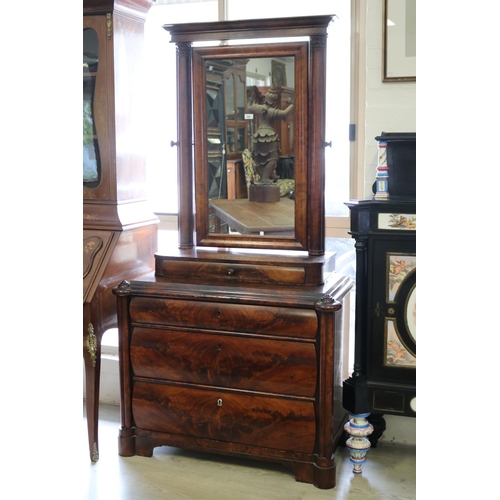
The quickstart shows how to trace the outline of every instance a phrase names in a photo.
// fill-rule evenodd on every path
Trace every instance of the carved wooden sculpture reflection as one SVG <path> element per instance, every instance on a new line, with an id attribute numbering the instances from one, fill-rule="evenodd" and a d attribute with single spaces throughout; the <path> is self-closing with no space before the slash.
<path id="1" fill-rule="evenodd" d="M 286 120 L 288 116 L 292 114 L 294 109 L 294 105 L 290 103 L 288 107 L 284 110 L 279 109 L 275 106 L 278 95 L 273 85 L 265 95 L 263 104 L 253 101 L 251 101 L 248 107 L 249 111 L 258 117 L 258 129 L 253 135 L 253 145 L 252 154 L 258 171 L 260 175 L 260 181 L 256 182 L 256 185 L 268 185 L 279 178 L 275 172 L 280 153 L 279 142 L 279 138 L 274 127 L 275 120 Z"/>

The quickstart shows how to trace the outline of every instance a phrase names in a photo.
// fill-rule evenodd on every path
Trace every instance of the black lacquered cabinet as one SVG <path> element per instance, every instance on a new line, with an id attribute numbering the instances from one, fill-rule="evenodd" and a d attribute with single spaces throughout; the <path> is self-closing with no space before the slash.
<path id="1" fill-rule="evenodd" d="M 416 224 L 415 202 L 363 200 L 348 203 L 351 213 L 351 234 L 356 240 L 356 315 L 355 338 L 355 362 L 353 376 L 344 382 L 343 401 L 345 408 L 355 414 L 377 412 L 400 415 L 415 416 L 416 346 L 415 318 L 416 310 Z"/>
<path id="2" fill-rule="evenodd" d="M 382 159 L 379 163 L 377 181 L 385 182 L 385 189 L 376 192 L 371 199 L 353 200 L 345 204 L 350 208 L 351 222 L 350 233 L 356 241 L 356 290 L 355 355 L 353 373 L 343 384 L 343 405 L 352 415 L 365 415 L 374 428 L 370 437 L 371 445 L 375 446 L 385 427 L 385 422 L 381 415 L 387 414 L 416 417 L 416 208 L 415 185 L 415 134 L 384 134 L 378 138 Z"/>

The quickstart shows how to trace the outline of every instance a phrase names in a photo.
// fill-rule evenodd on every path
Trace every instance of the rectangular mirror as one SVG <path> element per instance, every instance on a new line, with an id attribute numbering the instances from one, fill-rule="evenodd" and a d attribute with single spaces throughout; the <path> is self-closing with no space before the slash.
<path id="1" fill-rule="evenodd" d="M 322 256 L 325 252 L 325 115 L 327 30 L 333 15 L 258 19 L 165 25 L 177 47 L 177 103 L 178 125 L 177 134 L 179 193 L 179 249 L 186 250 L 195 247 L 239 248 L 307 251 L 310 256 Z M 210 46 L 192 46 L 207 42 Z"/>
<path id="2" fill-rule="evenodd" d="M 209 246 L 307 249 L 306 224 L 307 202 L 307 155 L 306 151 L 308 122 L 307 69 L 308 42 L 193 48 L 193 77 L 194 159 L 196 214 L 196 244 Z"/>

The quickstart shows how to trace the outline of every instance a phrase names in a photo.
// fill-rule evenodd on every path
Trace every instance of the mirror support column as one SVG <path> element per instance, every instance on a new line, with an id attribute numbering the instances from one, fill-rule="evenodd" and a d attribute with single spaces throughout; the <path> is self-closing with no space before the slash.
<path id="1" fill-rule="evenodd" d="M 327 35 L 311 35 L 310 44 L 309 116 L 314 118 L 309 120 L 310 154 L 310 164 L 308 170 L 308 181 L 311 186 L 325 186 L 325 129 L 326 113 L 323 98 L 326 94 L 326 49 Z M 308 229 L 309 249 L 309 255 L 324 255 L 325 251 L 325 203 L 324 196 L 314 196 L 307 199 L 310 225 Z"/>
<path id="2" fill-rule="evenodd" d="M 193 249 L 194 218 L 193 209 L 193 190 L 192 137 L 191 119 L 177 120 L 177 132 L 178 154 L 177 158 L 179 197 L 179 212 L 178 216 L 179 238 L 179 249 Z M 190 43 L 180 42 L 177 44 L 177 116 L 192 116 L 192 49 Z M 190 189 L 181 190 L 180 186 L 189 186 Z"/>

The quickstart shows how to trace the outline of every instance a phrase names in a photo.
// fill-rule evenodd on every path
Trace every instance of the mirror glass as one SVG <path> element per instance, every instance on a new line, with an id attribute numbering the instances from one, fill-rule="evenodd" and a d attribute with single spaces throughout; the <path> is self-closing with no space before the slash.
<path id="1" fill-rule="evenodd" d="M 195 67 L 194 75 L 195 89 L 197 80 L 202 79 L 205 90 L 205 100 L 194 104 L 195 123 L 206 123 L 199 131 L 204 140 L 195 142 L 195 149 L 201 143 L 195 157 L 196 182 L 197 195 L 197 234 L 207 238 L 229 238 L 236 242 L 241 237 L 259 240 L 297 239 L 296 220 L 296 186 L 304 174 L 300 166 L 302 151 L 297 147 L 296 128 L 297 104 L 302 111 L 308 99 L 303 95 L 297 95 L 296 82 L 297 69 L 303 62 L 297 63 L 297 50 L 304 52 L 303 44 L 281 44 L 282 49 L 275 54 L 267 45 L 264 55 L 262 48 L 245 47 L 245 57 L 241 57 L 242 48 L 233 56 L 229 47 L 225 47 L 222 55 L 213 49 L 195 49 Z M 198 210 L 202 196 L 205 210 Z M 201 177 L 205 182 L 198 182 Z"/>
<path id="2" fill-rule="evenodd" d="M 245 59 L 207 59 L 206 64 L 208 175 L 209 233 L 294 236 L 294 203 L 293 199 L 295 184 L 293 169 L 294 161 L 293 135 L 294 127 L 294 57 L 273 58 L 264 57 Z"/>

